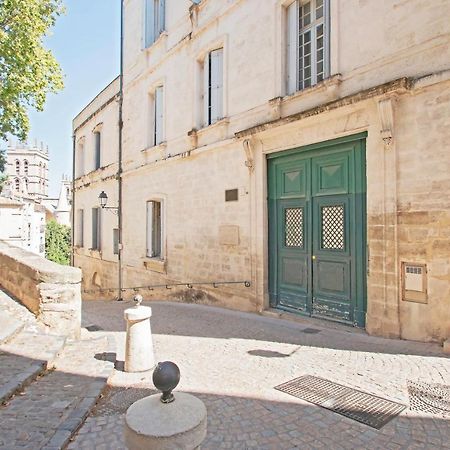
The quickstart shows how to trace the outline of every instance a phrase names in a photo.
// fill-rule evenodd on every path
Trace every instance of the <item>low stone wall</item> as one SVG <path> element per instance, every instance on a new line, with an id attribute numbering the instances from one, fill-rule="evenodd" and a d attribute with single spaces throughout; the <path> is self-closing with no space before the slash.
<path id="1" fill-rule="evenodd" d="M 0 240 L 0 285 L 36 315 L 37 319 L 41 322 L 53 333 L 76 338 L 80 337 L 81 319 L 81 269 L 59 265 L 18 247 L 12 246 Z"/>

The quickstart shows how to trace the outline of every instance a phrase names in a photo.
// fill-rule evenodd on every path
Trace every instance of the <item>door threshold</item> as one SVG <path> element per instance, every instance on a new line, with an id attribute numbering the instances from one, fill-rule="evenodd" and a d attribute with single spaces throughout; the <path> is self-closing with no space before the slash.
<path id="1" fill-rule="evenodd" d="M 341 322 L 330 319 L 326 319 L 304 315 L 299 312 L 288 311 L 288 310 L 271 307 L 259 313 L 267 317 L 278 318 L 291 321 L 311 327 L 318 326 L 324 328 L 354 333 L 355 332 L 363 334 L 367 334 L 364 328 L 361 328 L 354 326 L 350 323 Z"/>

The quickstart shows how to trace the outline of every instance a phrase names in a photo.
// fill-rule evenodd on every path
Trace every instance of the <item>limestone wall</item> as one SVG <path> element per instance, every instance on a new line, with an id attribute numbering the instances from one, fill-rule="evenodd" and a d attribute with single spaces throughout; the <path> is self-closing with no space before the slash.
<path id="1" fill-rule="evenodd" d="M 37 319 L 47 327 L 51 333 L 65 335 L 74 338 L 78 338 L 80 334 L 81 320 L 81 297 L 80 293 L 81 271 L 76 268 L 59 265 L 27 251 L 0 241 L 0 285 L 36 315 Z"/>
<path id="2" fill-rule="evenodd" d="M 381 8 L 374 2 L 355 0 L 331 0 L 330 77 L 314 86 L 287 96 L 286 83 L 286 9 L 290 0 L 205 0 L 193 8 L 190 1 L 168 2 L 166 31 L 147 49 L 142 48 L 142 1 L 125 1 L 125 58 L 123 120 L 123 278 L 125 287 L 181 282 L 251 280 L 251 287 L 232 286 L 213 288 L 144 291 L 144 296 L 216 304 L 248 311 L 261 311 L 269 307 L 268 290 L 269 269 L 267 195 L 267 155 L 354 134 L 366 132 L 367 216 L 367 332 L 381 336 L 440 341 L 450 337 L 449 182 L 449 96 L 450 82 L 448 18 L 450 3 L 444 0 L 393 0 Z M 117 288 L 117 257 L 112 254 L 112 229 L 117 227 L 117 217 L 105 212 L 102 224 L 102 248 L 99 253 L 89 249 L 91 220 L 88 212 L 85 219 L 85 246 L 75 251 L 75 264 L 83 268 L 85 288 Z M 207 127 L 202 124 L 201 67 L 207 52 L 219 47 L 224 48 L 224 119 Z M 77 179 L 76 203 L 87 211 L 96 206 L 99 191 L 106 190 L 113 206 L 119 198 L 114 193 L 116 167 L 115 163 Z M 146 202 L 157 199 L 164 202 L 164 259 L 146 258 Z M 427 300 L 422 303 L 403 300 L 401 267 L 404 262 L 427 265 Z M 116 102 L 111 102 L 76 131 L 76 139 L 88 138 L 97 124 L 103 122 L 111 158 L 116 154 Z M 164 85 L 164 144 L 152 146 L 149 138 L 152 89 Z M 226 189 L 239 189 L 238 202 L 225 202 Z M 114 291 L 99 291 L 88 298 L 114 298 Z"/>

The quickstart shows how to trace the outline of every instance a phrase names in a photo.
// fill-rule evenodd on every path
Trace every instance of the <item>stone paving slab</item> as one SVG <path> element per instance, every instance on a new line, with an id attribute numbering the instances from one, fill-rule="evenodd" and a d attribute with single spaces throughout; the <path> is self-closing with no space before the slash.
<path id="1" fill-rule="evenodd" d="M 152 302 L 153 315 L 151 319 L 156 361 L 173 360 L 182 369 L 179 390 L 196 395 L 204 401 L 208 410 L 208 434 L 202 448 L 212 450 L 224 448 L 249 449 L 406 449 L 450 449 L 450 422 L 448 417 L 407 409 L 380 430 L 376 430 L 330 411 L 275 390 L 275 386 L 303 375 L 314 375 L 409 406 L 408 380 L 450 385 L 450 361 L 438 345 L 376 338 L 348 327 L 330 326 L 314 320 L 288 321 L 198 305 Z M 70 444 L 68 449 L 125 449 L 122 433 L 124 412 L 110 407 L 115 398 L 107 395 L 97 406 Z M 86 323 L 101 328 L 115 337 L 117 344 L 117 360 L 123 362 L 124 334 L 123 310 L 131 304 L 126 302 L 85 302 L 83 312 Z M 116 369 L 110 380 L 113 389 L 132 388 L 144 394 L 154 388 L 151 379 L 152 373 L 128 374 Z"/>
<path id="2" fill-rule="evenodd" d="M 28 449 L 39 449 L 52 450 L 61 448 L 66 445 L 72 435 L 80 426 L 98 399 L 104 387 L 113 367 L 112 363 L 103 358 L 103 354 L 111 352 L 111 343 L 107 337 L 98 336 L 94 339 L 75 341 L 68 341 L 62 353 L 54 362 L 54 369 L 40 376 L 20 393 L 11 399 L 7 406 L 0 407 L 0 449 L 5 450 Z"/>
<path id="3" fill-rule="evenodd" d="M 65 344 L 65 337 L 46 334 L 44 328 L 38 325 L 32 313 L 15 301 L 4 292 L 0 290 L 0 308 L 1 314 L 0 327 L 1 333 L 4 337 L 3 342 L 0 342 L 0 404 L 5 403 L 13 395 L 35 379 L 43 372 L 51 366 Z"/>
<path id="4" fill-rule="evenodd" d="M 26 326 L 23 322 L 15 317 L 9 312 L 6 310 L 2 310 L 1 310 L 0 323 L 0 344 L 7 342 L 9 340 L 22 330 Z"/>

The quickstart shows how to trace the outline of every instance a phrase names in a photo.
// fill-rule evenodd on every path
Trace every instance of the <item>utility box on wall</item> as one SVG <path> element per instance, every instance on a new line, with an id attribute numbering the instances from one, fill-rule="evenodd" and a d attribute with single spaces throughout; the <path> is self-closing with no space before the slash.
<path id="1" fill-rule="evenodd" d="M 407 301 L 421 303 L 427 303 L 427 270 L 425 264 L 418 264 L 402 262 L 402 300 Z"/>

